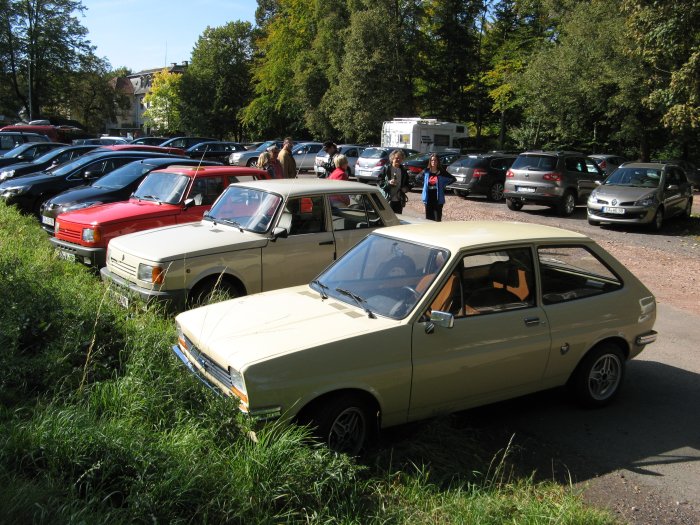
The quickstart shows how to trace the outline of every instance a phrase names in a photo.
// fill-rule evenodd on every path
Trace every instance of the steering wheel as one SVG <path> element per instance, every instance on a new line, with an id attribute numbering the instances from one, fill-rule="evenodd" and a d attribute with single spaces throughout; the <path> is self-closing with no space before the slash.
<path id="1" fill-rule="evenodd" d="M 420 296 L 420 295 L 413 287 L 406 285 L 401 288 L 402 290 L 406 290 L 411 293 L 416 301 Z"/>
<path id="2" fill-rule="evenodd" d="M 412 295 L 414 300 L 412 302 L 410 297 L 406 295 L 406 296 L 396 302 L 389 312 L 389 316 L 402 316 L 408 313 L 408 312 L 415 302 L 419 297 L 419 293 L 413 288 L 409 286 L 403 286 L 400 290 L 407 291 Z"/>

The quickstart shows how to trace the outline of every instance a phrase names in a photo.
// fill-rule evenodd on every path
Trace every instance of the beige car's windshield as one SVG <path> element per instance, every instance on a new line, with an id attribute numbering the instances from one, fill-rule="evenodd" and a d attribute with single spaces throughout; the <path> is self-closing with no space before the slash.
<path id="1" fill-rule="evenodd" d="M 311 287 L 323 296 L 327 295 L 364 309 L 371 318 L 374 314 L 401 320 L 410 313 L 435 279 L 449 257 L 448 252 L 442 249 L 408 242 L 376 234 L 372 234 L 358 244 L 311 283 Z"/>
<path id="2" fill-rule="evenodd" d="M 278 195 L 257 189 L 249 188 L 238 185 L 232 185 L 225 190 L 204 218 L 206 220 L 228 224 L 253 232 L 262 233 L 268 230 L 283 198 Z"/>

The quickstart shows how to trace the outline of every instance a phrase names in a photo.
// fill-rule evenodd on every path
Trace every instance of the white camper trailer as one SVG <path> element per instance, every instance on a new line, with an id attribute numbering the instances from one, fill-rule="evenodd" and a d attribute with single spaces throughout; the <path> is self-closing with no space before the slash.
<path id="1" fill-rule="evenodd" d="M 441 121 L 434 119 L 424 119 L 415 117 L 413 118 L 396 118 L 390 121 L 385 121 L 382 126 L 381 145 L 388 147 L 398 147 L 414 149 L 424 153 L 431 152 L 439 152 L 453 148 L 459 149 L 461 145 L 459 140 L 468 138 L 467 125 Z"/>

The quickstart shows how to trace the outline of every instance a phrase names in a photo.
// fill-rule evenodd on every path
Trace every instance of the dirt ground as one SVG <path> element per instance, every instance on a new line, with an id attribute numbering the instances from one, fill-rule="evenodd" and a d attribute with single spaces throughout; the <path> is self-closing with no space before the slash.
<path id="1" fill-rule="evenodd" d="M 700 212 L 700 194 L 696 193 L 691 220 L 669 219 L 660 233 L 653 233 L 642 227 L 591 226 L 587 223 L 585 207 L 580 205 L 572 217 L 562 218 L 548 208 L 537 206 L 526 206 L 519 212 L 509 210 L 504 203 L 492 203 L 481 197 L 463 198 L 448 194 L 443 213 L 443 221 L 462 220 L 488 220 L 530 222 L 550 225 L 580 232 L 594 239 L 643 281 L 656 297 L 658 303 L 670 305 L 700 318 Z M 659 524 L 700 525 L 700 509 L 695 509 L 681 501 L 673 501 L 626 474 L 624 469 L 615 469 L 599 477 L 590 477 L 583 483 L 574 485 L 576 489 L 581 490 L 585 501 L 594 506 L 609 509 L 622 522 L 636 525 Z M 522 468 L 551 473 L 556 458 L 565 458 L 567 472 L 585 471 L 590 469 L 590 458 L 572 456 L 568 449 L 557 450 L 558 443 L 528 443 L 528 437 L 521 434 L 523 455 L 518 461 L 522 461 Z M 411 216 L 422 216 L 424 212 L 419 193 L 412 192 L 403 214 Z M 485 424 L 489 431 L 499 433 L 506 425 Z M 567 482 L 566 473 L 560 481 Z"/>

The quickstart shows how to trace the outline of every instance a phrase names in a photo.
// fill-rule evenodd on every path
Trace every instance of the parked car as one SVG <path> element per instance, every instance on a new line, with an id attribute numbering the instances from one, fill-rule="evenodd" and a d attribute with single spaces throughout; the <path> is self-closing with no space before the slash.
<path id="1" fill-rule="evenodd" d="M 292 150 L 292 154 L 296 164 L 297 172 L 304 171 L 313 171 L 317 154 L 322 151 L 323 144 L 319 142 L 301 142 L 293 146 Z"/>
<path id="2" fill-rule="evenodd" d="M 148 152 L 168 154 L 172 155 L 185 156 L 185 149 L 169 146 L 158 146 L 135 144 L 116 144 L 114 145 L 101 146 L 102 150 L 119 151 L 144 151 Z"/>
<path id="3" fill-rule="evenodd" d="M 20 145 L 0 156 L 0 168 L 23 162 L 30 162 L 55 148 L 61 147 L 67 145 L 62 143 L 44 142 L 28 142 Z"/>
<path id="4" fill-rule="evenodd" d="M 408 172 L 409 178 L 409 186 L 413 189 L 416 185 L 416 177 L 422 174 L 428 166 L 429 159 L 434 153 L 418 153 L 408 156 L 403 163 Z M 435 154 L 439 157 L 441 165 L 446 168 L 459 159 L 461 155 L 459 151 L 449 150 L 436 153 Z"/>
<path id="5" fill-rule="evenodd" d="M 679 215 L 687 219 L 691 215 L 693 200 L 693 190 L 683 171 L 679 166 L 663 163 L 624 163 L 589 196 L 587 207 L 589 224 L 596 225 L 603 223 L 647 224 L 655 231 L 659 231 L 667 218 Z"/>
<path id="6" fill-rule="evenodd" d="M 596 186 L 596 182 L 605 179 L 604 175 L 594 160 L 580 153 L 563 151 L 529 151 L 519 155 L 506 173 L 506 180 L 504 194 L 508 208 L 514 211 L 520 211 L 525 203 L 551 206 L 562 216 L 570 216 L 574 212 L 577 202 L 584 202 Z"/>
<path id="7" fill-rule="evenodd" d="M 255 166 L 260 155 L 263 152 L 269 147 L 276 144 L 280 149 L 283 144 L 283 140 L 270 140 L 260 144 L 257 148 L 250 150 L 235 152 L 230 155 L 229 160 L 229 164 L 233 166 L 244 166 L 251 167 Z"/>
<path id="8" fill-rule="evenodd" d="M 213 390 L 228 397 L 252 418 L 289 420 L 309 425 L 331 449 L 357 455 L 378 429 L 499 401 L 566 384 L 582 405 L 596 407 L 611 403 L 620 390 L 627 362 L 655 340 L 656 302 L 651 292 L 609 253 L 583 234 L 536 224 L 480 221 L 428 223 L 377 229 L 308 284 L 212 304 L 177 315 L 178 343 L 172 349 L 185 365 Z"/>
<path id="9" fill-rule="evenodd" d="M 500 152 L 491 152 L 482 154 L 471 154 L 458 159 L 448 166 L 447 171 L 456 178 L 456 182 L 446 188 L 452 190 L 458 195 L 465 197 L 469 195 L 484 195 L 491 201 L 503 201 L 506 173 L 518 155 Z"/>
<path id="10" fill-rule="evenodd" d="M 42 171 L 50 171 L 63 164 L 71 161 L 99 147 L 95 145 L 88 145 L 86 146 L 64 146 L 51 150 L 40 157 L 30 162 L 21 162 L 2 169 L 0 172 L 0 182 L 16 177 Z"/>
<path id="11" fill-rule="evenodd" d="M 610 175 L 619 165 L 627 161 L 625 158 L 617 155 L 607 154 L 593 154 L 589 155 L 597 164 L 598 166 L 605 175 L 606 176 Z"/>
<path id="12" fill-rule="evenodd" d="M 128 143 L 133 144 L 150 145 L 159 146 L 168 139 L 167 137 L 149 136 L 144 136 L 133 139 Z"/>
<path id="13" fill-rule="evenodd" d="M 358 159 L 367 146 L 352 144 L 342 144 L 338 146 L 338 151 L 347 157 L 348 161 L 348 166 L 350 170 L 350 176 L 355 178 L 355 169 Z M 321 148 L 316 155 L 314 162 L 313 170 L 317 177 L 323 176 L 325 172 L 323 165 L 328 162 L 328 154 Z"/>
<path id="14" fill-rule="evenodd" d="M 96 150 L 64 165 L 54 170 L 35 173 L 7 180 L 0 184 L 0 197 L 9 205 L 13 204 L 23 211 L 30 213 L 39 214 L 41 204 L 48 199 L 70 188 L 90 183 L 107 174 L 119 167 L 134 161 L 146 158 L 163 157 L 163 154 L 135 151 L 102 151 Z"/>
<path id="15" fill-rule="evenodd" d="M 123 145 L 130 143 L 125 137 L 111 136 L 103 136 L 99 137 L 89 138 L 76 139 L 71 142 L 75 145 L 102 145 L 102 146 Z"/>
<path id="16" fill-rule="evenodd" d="M 100 205 L 59 215 L 55 222 L 55 236 L 50 239 L 62 257 L 96 267 L 105 266 L 107 246 L 113 238 L 129 233 L 164 226 L 199 221 L 212 204 L 228 185 L 236 182 L 263 179 L 269 177 L 265 170 L 233 168 L 224 166 L 195 167 L 174 165 L 167 168 L 153 171 L 145 178 L 128 201 Z"/>
<path id="17" fill-rule="evenodd" d="M 217 141 L 203 142 L 196 144 L 185 150 L 185 155 L 193 159 L 203 159 L 220 162 L 224 164 L 228 164 L 230 155 L 234 152 L 241 151 L 246 151 L 244 147 L 240 144 L 235 142 Z"/>
<path id="18" fill-rule="evenodd" d="M 161 301 L 176 309 L 201 302 L 216 289 L 238 296 L 305 283 L 375 228 L 399 224 L 399 220 L 381 197 L 378 188 L 351 182 L 297 179 L 293 180 L 273 180 L 232 185 L 226 190 L 200 222 L 157 229 L 123 236 L 113 240 L 109 247 L 106 267 L 101 270 L 103 280 L 112 284 L 112 290 L 124 305 L 135 298 L 146 302 Z"/>
<path id="19" fill-rule="evenodd" d="M 18 131 L 0 131 L 0 154 L 3 154 L 13 149 L 19 145 L 28 142 L 50 142 L 50 139 L 45 135 L 35 133 Z"/>
<path id="20" fill-rule="evenodd" d="M 176 137 L 167 140 L 158 146 L 165 147 L 175 147 L 180 149 L 185 150 L 197 144 L 204 142 L 214 142 L 218 139 L 204 137 L 186 136 Z"/>
<path id="21" fill-rule="evenodd" d="M 405 148 L 373 147 L 367 147 L 361 154 L 357 161 L 355 168 L 355 177 L 358 181 L 370 183 L 377 183 L 379 175 L 382 169 L 389 161 L 389 154 L 396 149 L 401 149 L 404 153 L 406 157 L 418 153 L 416 150 Z"/>
<path id="22" fill-rule="evenodd" d="M 700 170 L 692 163 L 688 161 L 680 159 L 675 160 L 652 160 L 652 162 L 669 163 L 674 164 L 680 167 L 684 170 L 686 176 L 689 181 L 694 187 L 694 191 L 700 191 Z"/>
<path id="23" fill-rule="evenodd" d="M 134 161 L 127 164 L 98 179 L 91 185 L 85 185 L 76 187 L 63 192 L 49 199 L 42 204 L 39 211 L 40 221 L 44 230 L 52 236 L 54 233 L 54 226 L 56 217 L 63 213 L 96 205 L 127 200 L 145 177 L 152 171 L 165 168 L 173 165 L 182 166 L 205 166 L 220 165 L 220 163 L 168 157 L 163 158 L 152 158 Z"/>

